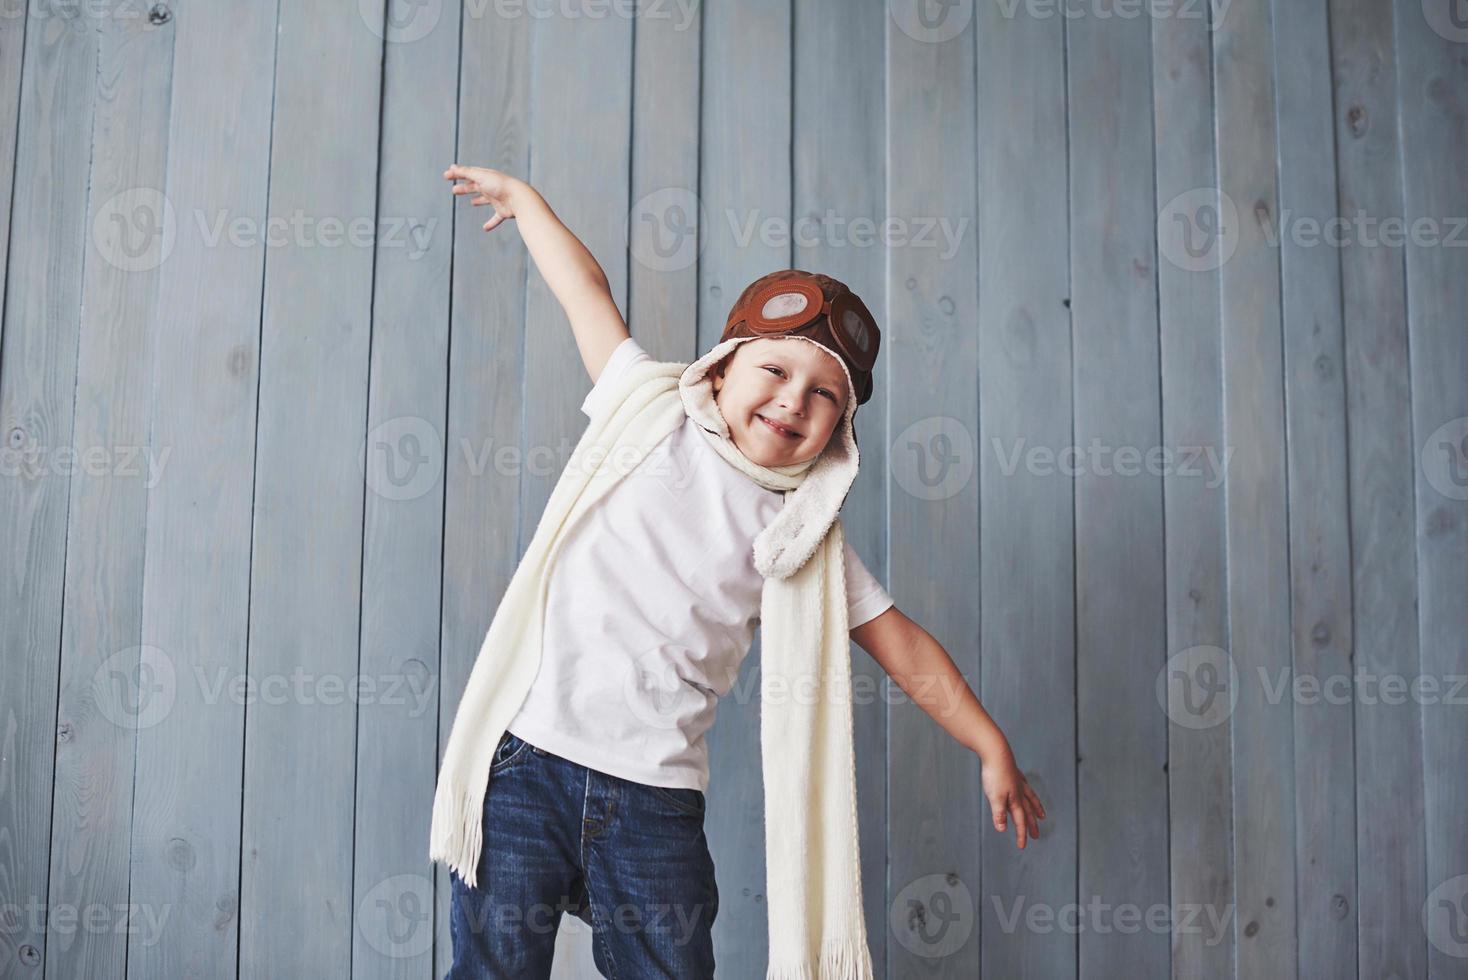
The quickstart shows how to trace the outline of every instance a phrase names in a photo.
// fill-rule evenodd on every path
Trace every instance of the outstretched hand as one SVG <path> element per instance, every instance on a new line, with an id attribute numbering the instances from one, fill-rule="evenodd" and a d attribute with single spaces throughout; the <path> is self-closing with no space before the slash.
<path id="1" fill-rule="evenodd" d="M 1025 777 L 1010 757 L 994 763 L 982 765 L 982 788 L 990 804 L 995 828 L 1001 832 L 1005 832 L 1009 816 L 1013 814 L 1018 848 L 1025 849 L 1027 836 L 1039 839 L 1038 820 L 1045 818 L 1045 810 Z"/>
<path id="2" fill-rule="evenodd" d="M 513 219 L 515 215 L 510 200 L 514 188 L 521 183 L 517 178 L 492 168 L 464 166 L 453 164 L 443 173 L 446 180 L 468 182 L 453 184 L 452 191 L 455 195 L 472 194 L 471 203 L 476 206 L 488 204 L 493 206 L 495 213 L 483 226 L 483 230 L 490 231 L 507 219 Z"/>

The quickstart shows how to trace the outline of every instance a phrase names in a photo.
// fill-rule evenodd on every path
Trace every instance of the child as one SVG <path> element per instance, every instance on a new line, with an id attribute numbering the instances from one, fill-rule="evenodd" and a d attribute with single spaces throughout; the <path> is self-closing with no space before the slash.
<path id="1" fill-rule="evenodd" d="M 457 712 L 435 792 L 430 856 L 453 869 L 451 977 L 548 977 L 559 916 L 569 910 L 592 925 L 595 964 L 604 977 L 713 977 L 712 929 L 719 898 L 703 828 L 708 769 L 706 738 L 720 696 L 731 690 L 758 623 L 762 637 L 761 731 L 770 943 L 768 977 L 872 978 L 862 910 L 851 730 L 849 640 L 856 639 L 909 694 L 933 685 L 956 700 L 919 702 L 953 737 L 982 757 L 984 789 L 1000 832 L 1013 814 L 1019 848 L 1045 811 L 1013 760 L 1013 753 L 940 644 L 900 612 L 847 543 L 838 513 L 859 467 L 853 412 L 870 397 L 880 331 L 859 297 L 830 277 L 788 268 L 751 282 L 735 302 L 719 344 L 691 364 L 655 361 L 630 337 L 597 262 L 528 184 L 495 170 L 453 166 L 444 173 L 454 191 L 495 209 L 486 231 L 513 217 L 537 266 L 566 312 L 593 387 L 581 407 L 590 420 L 493 618 Z"/>

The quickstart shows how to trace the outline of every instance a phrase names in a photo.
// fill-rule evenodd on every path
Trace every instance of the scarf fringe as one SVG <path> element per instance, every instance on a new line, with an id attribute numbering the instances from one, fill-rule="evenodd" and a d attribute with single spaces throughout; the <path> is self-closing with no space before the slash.
<path id="1" fill-rule="evenodd" d="M 475 801 L 472 794 L 459 791 L 452 780 L 443 779 L 438 786 L 431 824 L 430 849 L 429 853 L 430 861 L 440 861 L 450 868 L 471 888 L 477 888 L 477 860 L 482 843 L 482 800 Z"/>
<path id="2" fill-rule="evenodd" d="M 794 964 L 769 964 L 766 980 L 874 980 L 871 956 L 865 940 L 859 937 L 850 937 L 842 940 L 829 942 L 824 946 L 814 972 L 809 960 Z"/>

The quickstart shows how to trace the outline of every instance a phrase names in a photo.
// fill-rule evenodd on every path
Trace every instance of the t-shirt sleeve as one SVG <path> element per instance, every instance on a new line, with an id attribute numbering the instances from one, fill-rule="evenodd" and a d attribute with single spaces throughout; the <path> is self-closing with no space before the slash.
<path id="1" fill-rule="evenodd" d="M 868 570 L 848 540 L 844 541 L 846 582 L 848 601 L 848 628 L 853 629 L 871 620 L 894 605 L 894 601 L 878 580 Z"/>
<path id="2" fill-rule="evenodd" d="M 583 400 L 581 411 L 591 419 L 600 409 L 605 408 L 608 396 L 617 379 L 632 365 L 641 361 L 651 360 L 650 356 L 637 342 L 634 338 L 629 336 L 615 348 L 593 386 Z"/>

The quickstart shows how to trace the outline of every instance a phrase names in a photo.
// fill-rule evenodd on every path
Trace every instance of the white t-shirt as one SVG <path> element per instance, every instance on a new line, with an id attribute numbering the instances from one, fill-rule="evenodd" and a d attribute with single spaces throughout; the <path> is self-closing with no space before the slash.
<path id="1" fill-rule="evenodd" d="M 549 574 L 541 666 L 524 703 L 507 728 L 516 736 L 583 766 L 641 783 L 706 790 L 709 782 L 706 732 L 714 723 L 718 698 L 732 690 L 759 620 L 763 579 L 752 563 L 753 540 L 774 518 L 784 502 L 781 493 L 763 488 L 720 456 L 688 417 L 569 530 Z M 864 624 L 894 604 L 890 596 L 846 543 L 845 564 L 850 628 Z M 616 378 L 632 364 L 652 358 L 630 337 L 617 347 L 581 408 L 594 418 Z M 742 703 L 751 703 L 757 691 L 740 693 Z"/>

